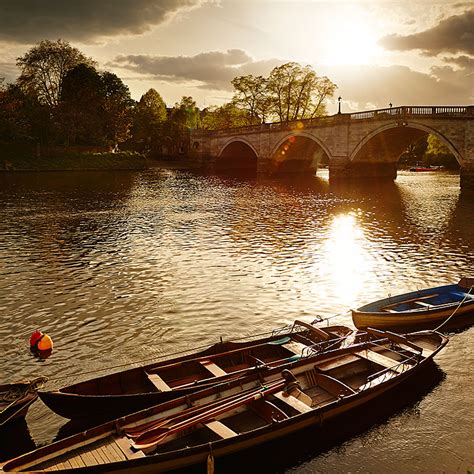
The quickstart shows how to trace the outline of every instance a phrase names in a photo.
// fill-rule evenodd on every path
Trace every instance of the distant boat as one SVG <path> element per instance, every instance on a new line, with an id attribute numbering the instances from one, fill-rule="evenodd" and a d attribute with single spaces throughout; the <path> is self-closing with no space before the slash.
<path id="1" fill-rule="evenodd" d="M 82 472 L 125 472 L 133 474 L 166 472 L 198 466 L 202 469 L 213 465 L 213 459 L 235 454 L 242 454 L 249 449 L 295 433 L 312 426 L 320 426 L 335 417 L 365 405 L 368 411 L 382 394 L 396 391 L 402 382 L 416 377 L 448 342 L 448 338 L 436 332 L 419 332 L 404 336 L 376 331 L 367 331 L 365 342 L 326 352 L 294 362 L 288 369 L 270 368 L 261 373 L 249 375 L 243 379 L 215 385 L 200 391 L 109 422 L 47 445 L 8 461 L 2 467 L 4 472 L 41 471 L 73 472 L 75 468 Z M 250 467 L 253 460 L 249 457 L 248 462 Z"/>
<path id="2" fill-rule="evenodd" d="M 450 318 L 444 327 L 446 329 L 458 329 L 474 323 L 474 278 L 462 278 L 458 284 L 448 285 L 425 289 L 389 297 L 362 306 L 356 310 L 352 310 L 352 318 L 355 326 L 359 329 L 364 329 L 368 327 L 386 330 L 411 331 L 418 329 L 434 329 Z"/>
<path id="3" fill-rule="evenodd" d="M 197 390 L 205 386 L 244 375 L 249 371 L 255 371 L 267 366 L 283 365 L 309 354 L 338 347 L 354 331 L 344 326 L 319 327 L 297 320 L 290 326 L 276 330 L 272 336 L 243 342 L 226 341 L 218 343 L 204 350 L 188 355 L 114 373 L 71 385 L 54 391 L 39 391 L 39 397 L 54 412 L 66 418 L 73 419 L 86 417 L 93 418 L 109 419 L 145 408 Z"/>
<path id="4" fill-rule="evenodd" d="M 415 172 L 438 171 L 446 168 L 443 166 L 435 166 L 427 165 L 429 166 L 417 165 L 415 166 L 410 168 L 410 171 Z"/>

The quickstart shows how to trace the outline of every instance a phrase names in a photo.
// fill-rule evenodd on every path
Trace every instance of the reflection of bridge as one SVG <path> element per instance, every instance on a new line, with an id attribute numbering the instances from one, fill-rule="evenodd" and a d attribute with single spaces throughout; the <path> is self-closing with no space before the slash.
<path id="1" fill-rule="evenodd" d="M 330 178 L 367 177 L 382 177 L 395 179 L 398 159 L 408 145 L 428 134 L 436 135 L 451 151 L 461 166 L 461 186 L 474 187 L 474 106 L 405 106 L 400 107 L 324 117 L 285 123 L 276 123 L 214 131 L 195 130 L 191 135 L 191 157 L 202 165 L 212 169 L 254 169 L 260 173 L 314 172 L 321 160 L 329 163 Z"/>

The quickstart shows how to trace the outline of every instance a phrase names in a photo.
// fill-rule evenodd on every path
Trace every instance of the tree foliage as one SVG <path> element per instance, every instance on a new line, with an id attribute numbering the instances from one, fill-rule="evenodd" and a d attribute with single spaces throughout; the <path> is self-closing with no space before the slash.
<path id="1" fill-rule="evenodd" d="M 128 88 L 115 74 L 108 72 L 99 73 L 94 67 L 84 64 L 80 64 L 68 72 L 63 80 L 60 105 L 58 114 L 61 118 L 60 122 L 62 126 L 63 135 L 67 144 L 81 144 L 114 145 L 127 139 L 131 125 L 133 102 Z"/>
<path id="2" fill-rule="evenodd" d="M 245 75 L 236 77 L 231 81 L 236 91 L 232 100 L 235 105 L 247 111 L 248 125 L 264 123 L 270 111 L 271 101 L 267 91 L 268 84 L 268 80 L 262 76 Z"/>
<path id="3" fill-rule="evenodd" d="M 142 95 L 134 110 L 132 133 L 133 139 L 136 142 L 149 142 L 156 138 L 162 124 L 166 121 L 167 115 L 166 106 L 160 94 L 155 89 L 151 88 Z"/>
<path id="4" fill-rule="evenodd" d="M 36 96 L 39 102 L 50 107 L 54 107 L 58 105 L 61 94 L 61 89 L 63 80 L 68 71 L 81 63 L 94 66 L 95 62 L 90 58 L 88 58 L 76 48 L 71 46 L 68 42 L 60 39 L 56 41 L 51 41 L 47 40 L 41 41 L 38 45 L 33 47 L 23 56 L 17 58 L 17 66 L 22 70 L 17 82 L 24 90 L 31 94 Z"/>
<path id="5" fill-rule="evenodd" d="M 250 115 L 248 111 L 238 107 L 232 102 L 231 102 L 218 107 L 210 107 L 202 111 L 202 128 L 209 130 L 215 130 L 220 129 L 241 127 L 249 124 L 250 120 Z"/>
<path id="6" fill-rule="evenodd" d="M 183 130 L 186 129 L 193 129 L 200 128 L 201 124 L 200 119 L 200 112 L 196 105 L 196 104 L 192 97 L 187 96 L 183 96 L 180 102 L 175 104 L 171 111 L 170 118 L 171 123 L 176 127 Z"/>
<path id="7" fill-rule="evenodd" d="M 249 124 L 265 122 L 268 118 L 282 122 L 286 122 L 308 118 L 312 118 L 326 114 L 325 100 L 333 96 L 337 86 L 326 77 L 319 77 L 310 65 L 303 67 L 295 62 L 289 62 L 273 69 L 268 77 L 248 75 L 235 77 L 232 82 L 235 89 L 233 100 L 235 105 L 247 111 L 249 115 Z"/>
<path id="8" fill-rule="evenodd" d="M 280 122 L 286 122 L 301 119 L 312 118 L 326 114 L 325 100 L 333 96 L 337 86 L 326 77 L 319 77 L 313 69 L 309 66 L 303 67 L 297 63 L 293 62 L 289 62 L 273 69 L 268 79 L 268 91 L 272 112 Z"/>

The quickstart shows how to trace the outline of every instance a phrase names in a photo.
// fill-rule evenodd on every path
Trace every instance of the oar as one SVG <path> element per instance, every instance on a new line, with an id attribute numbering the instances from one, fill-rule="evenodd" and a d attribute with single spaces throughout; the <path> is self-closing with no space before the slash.
<path id="1" fill-rule="evenodd" d="M 265 395 L 273 393 L 284 387 L 286 381 L 282 379 L 256 390 L 239 398 L 229 401 L 224 398 L 224 403 L 208 410 L 203 413 L 196 415 L 177 423 L 171 427 L 160 427 L 150 430 L 139 437 L 132 444 L 132 448 L 136 450 L 148 450 L 155 447 L 168 436 L 186 429 L 199 423 L 202 423 L 226 412 L 244 405 L 264 397 Z"/>
<path id="2" fill-rule="evenodd" d="M 215 400 L 199 406 L 190 407 L 178 413 L 164 417 L 158 419 L 138 426 L 129 428 L 125 431 L 125 435 L 131 438 L 136 438 L 154 428 L 160 427 L 170 423 L 179 421 L 184 418 L 188 418 L 217 406 L 221 406 L 225 402 L 237 399 L 247 394 L 255 391 L 255 388 L 251 389 L 248 389 L 222 399 Z"/>

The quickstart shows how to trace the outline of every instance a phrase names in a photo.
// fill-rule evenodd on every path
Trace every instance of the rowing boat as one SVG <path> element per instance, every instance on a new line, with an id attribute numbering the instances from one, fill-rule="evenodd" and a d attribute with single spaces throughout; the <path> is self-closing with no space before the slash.
<path id="1" fill-rule="evenodd" d="M 355 326 L 359 329 L 364 329 L 368 327 L 393 330 L 405 332 L 420 329 L 434 329 L 443 324 L 443 329 L 459 329 L 474 323 L 474 278 L 463 278 L 456 284 L 448 285 L 425 289 L 377 300 L 352 311 L 352 318 Z"/>
<path id="2" fill-rule="evenodd" d="M 220 342 L 202 351 L 173 359 L 110 374 L 67 386 L 57 390 L 38 392 L 41 399 L 52 411 L 68 419 L 89 418 L 109 419 L 125 414 L 133 412 L 199 389 L 206 385 L 241 376 L 252 370 L 257 371 L 266 366 L 279 365 L 291 362 L 304 355 L 338 347 L 353 331 L 345 326 L 329 326 L 322 328 L 297 320 L 292 325 L 275 331 L 269 337 L 242 342 Z"/>
<path id="3" fill-rule="evenodd" d="M 25 416 L 29 407 L 38 397 L 37 390 L 38 386 L 46 380 L 42 377 L 29 381 L 23 381 L 15 383 L 0 385 L 0 428 L 13 420 L 21 418 Z"/>
<path id="4" fill-rule="evenodd" d="M 228 381 L 109 422 L 27 453 L 5 463 L 2 467 L 4 472 L 32 471 L 39 472 L 49 471 L 70 472 L 75 469 L 85 472 L 108 472 L 147 473 L 165 472 L 197 465 L 204 466 L 210 459 L 225 457 L 297 432 L 308 427 L 321 425 L 337 415 L 348 412 L 376 400 L 380 395 L 394 390 L 403 382 L 416 376 L 449 341 L 440 333 L 426 331 L 404 335 L 368 329 L 366 341 L 298 360 L 287 366 L 270 368 L 259 374 L 251 374 L 240 380 Z"/>

